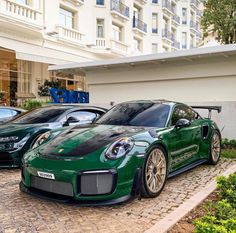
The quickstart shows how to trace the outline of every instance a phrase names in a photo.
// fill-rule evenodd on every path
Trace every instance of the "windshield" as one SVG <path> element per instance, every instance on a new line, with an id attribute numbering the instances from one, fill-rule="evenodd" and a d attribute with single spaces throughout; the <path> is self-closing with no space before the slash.
<path id="1" fill-rule="evenodd" d="M 147 103 L 125 103 L 119 104 L 114 107 L 110 110 L 97 121 L 96 123 L 106 125 L 122 125 L 133 126 L 156 127 L 165 127 L 168 118 L 170 107 L 169 105 L 149 102 Z"/>
<path id="2" fill-rule="evenodd" d="M 67 110 L 65 109 L 46 108 L 40 108 L 31 111 L 23 115 L 12 121 L 11 121 L 12 123 L 23 124 L 31 124 L 44 123 L 48 123 L 55 122 L 59 119 L 57 118 Z"/>

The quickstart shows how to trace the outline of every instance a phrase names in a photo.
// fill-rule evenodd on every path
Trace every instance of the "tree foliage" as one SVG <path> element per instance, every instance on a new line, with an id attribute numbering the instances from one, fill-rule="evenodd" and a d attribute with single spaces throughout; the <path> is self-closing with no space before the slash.
<path id="1" fill-rule="evenodd" d="M 211 29 L 218 34 L 218 40 L 223 43 L 226 44 L 231 44 L 236 42 L 236 0 L 205 0 L 204 4 L 205 8 L 203 14 L 203 16 L 201 22 L 203 29 L 205 37 L 206 36 L 209 28 L 213 28 Z"/>

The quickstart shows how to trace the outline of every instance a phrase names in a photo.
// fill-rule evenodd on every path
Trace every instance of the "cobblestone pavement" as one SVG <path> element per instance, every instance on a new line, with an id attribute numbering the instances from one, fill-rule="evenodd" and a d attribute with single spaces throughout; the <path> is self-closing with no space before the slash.
<path id="1" fill-rule="evenodd" d="M 159 197 L 152 199 L 144 199 L 140 200 L 136 199 L 128 203 L 120 205 L 116 205 L 111 207 L 81 207 L 65 204 L 61 204 L 39 199 L 20 192 L 18 189 L 18 185 L 20 177 L 20 171 L 16 169 L 14 170 L 8 170 L 6 169 L 0 170 L 0 233 L 9 233 L 50 232 L 57 233 L 64 232 L 68 233 L 91 232 L 142 232 L 146 230 L 159 220 L 176 208 L 186 200 L 199 191 L 207 184 L 229 167 L 236 163 L 236 160 L 230 160 L 222 159 L 217 166 L 211 166 L 203 165 L 173 178 L 168 180 L 164 190 Z"/>

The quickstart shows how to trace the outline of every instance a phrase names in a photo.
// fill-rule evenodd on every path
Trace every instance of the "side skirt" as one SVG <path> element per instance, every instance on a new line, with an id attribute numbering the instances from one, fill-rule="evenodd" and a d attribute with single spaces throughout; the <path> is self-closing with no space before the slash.
<path id="1" fill-rule="evenodd" d="M 193 168 L 197 167 L 197 166 L 207 162 L 209 160 L 207 159 L 200 159 L 202 160 L 195 161 L 195 162 L 188 165 L 182 168 L 177 170 L 170 173 L 169 172 L 168 178 L 170 178 L 174 176 L 179 175 L 179 174 L 189 170 Z"/>

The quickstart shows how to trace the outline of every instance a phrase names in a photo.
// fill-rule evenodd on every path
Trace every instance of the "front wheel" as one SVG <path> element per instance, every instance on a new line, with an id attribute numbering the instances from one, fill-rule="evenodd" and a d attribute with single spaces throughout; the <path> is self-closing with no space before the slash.
<path id="1" fill-rule="evenodd" d="M 218 162 L 220 158 L 221 148 L 221 137 L 219 132 L 217 131 L 216 130 L 213 134 L 211 143 L 210 148 L 210 154 L 208 162 L 209 164 L 216 165 Z"/>
<path id="2" fill-rule="evenodd" d="M 144 197 L 157 197 L 161 192 L 166 182 L 167 172 L 167 156 L 165 151 L 161 146 L 157 146 L 153 149 L 152 149 L 146 158 L 143 170 L 142 180 L 141 195 Z"/>

